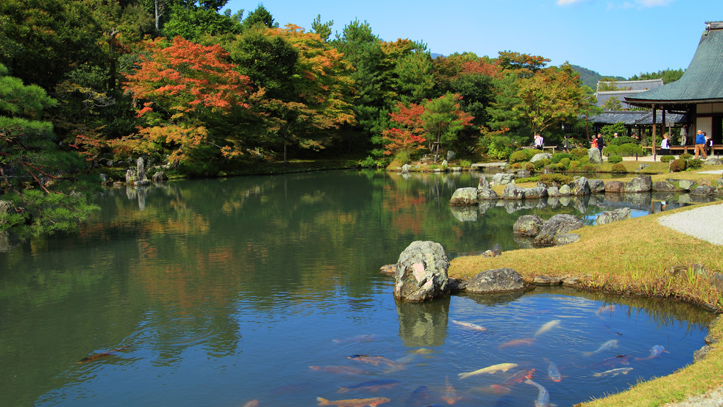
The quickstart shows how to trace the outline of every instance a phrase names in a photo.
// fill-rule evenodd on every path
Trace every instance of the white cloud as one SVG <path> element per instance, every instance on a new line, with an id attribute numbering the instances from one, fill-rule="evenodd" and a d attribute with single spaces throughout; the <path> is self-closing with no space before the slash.
<path id="1" fill-rule="evenodd" d="M 636 3 L 644 7 L 649 7 L 666 6 L 676 0 L 636 0 Z"/>
<path id="2" fill-rule="evenodd" d="M 560 6 L 565 6 L 583 2 L 586 0 L 557 0 L 556 4 Z"/>
<path id="3" fill-rule="evenodd" d="M 676 0 L 636 0 L 632 1 L 625 1 L 620 4 L 616 4 L 612 2 L 608 2 L 607 6 L 607 10 L 620 9 L 626 9 L 635 8 L 640 9 L 657 7 L 666 6 L 674 2 Z M 558 4 L 561 1 L 575 1 L 573 0 L 558 0 Z"/>

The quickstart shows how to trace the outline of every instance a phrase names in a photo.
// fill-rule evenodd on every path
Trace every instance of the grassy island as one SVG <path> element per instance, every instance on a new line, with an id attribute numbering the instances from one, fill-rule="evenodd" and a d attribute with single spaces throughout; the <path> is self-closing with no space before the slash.
<path id="1" fill-rule="evenodd" d="M 560 277 L 578 277 L 582 288 L 620 294 L 626 296 L 647 296 L 697 304 L 715 312 L 723 311 L 723 295 L 713 287 L 706 275 L 697 272 L 693 265 L 703 265 L 708 272 L 720 272 L 723 268 L 723 247 L 683 234 L 659 224 L 658 218 L 670 214 L 694 209 L 696 205 L 600 226 L 585 227 L 575 232 L 581 235 L 580 241 L 564 246 L 516 250 L 503 253 L 501 257 L 487 258 L 480 256 L 460 257 L 452 260 L 449 270 L 450 277 L 468 279 L 484 270 L 507 267 L 518 271 L 527 282 L 537 276 Z M 673 374 L 638 384 L 627 391 L 582 404 L 584 406 L 657 406 L 698 395 L 723 385 L 723 349 L 715 345 L 706 358 L 679 370 Z M 713 186 L 721 174 L 706 174 L 683 172 L 651 175 L 654 182 L 671 178 L 710 181 Z M 723 337 L 723 321 L 719 317 L 710 327 L 709 336 L 716 339 Z M 704 170 L 723 170 L 722 166 L 705 166 Z M 682 271 L 671 272 L 674 267 Z M 627 181 L 633 176 L 619 180 Z"/>

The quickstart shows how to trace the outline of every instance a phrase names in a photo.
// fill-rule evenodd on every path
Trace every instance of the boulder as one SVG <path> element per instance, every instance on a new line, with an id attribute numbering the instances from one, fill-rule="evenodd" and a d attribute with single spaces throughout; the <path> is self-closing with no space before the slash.
<path id="1" fill-rule="evenodd" d="M 535 163 L 542 160 L 547 159 L 551 159 L 552 157 L 553 156 L 549 153 L 539 153 L 534 155 L 530 162 L 534 164 Z"/>
<path id="2" fill-rule="evenodd" d="M 559 197 L 560 195 L 559 188 L 554 186 L 550 187 L 547 190 L 548 197 Z"/>
<path id="3" fill-rule="evenodd" d="M 481 272 L 467 282 L 466 292 L 470 293 L 494 293 L 524 290 L 524 283 L 520 274 L 513 269 L 503 268 L 502 269 L 488 270 Z"/>
<path id="4" fill-rule="evenodd" d="M 565 233 L 561 234 L 556 234 L 553 240 L 553 244 L 557 246 L 565 245 L 568 244 L 576 242 L 580 239 L 580 235 L 579 234 L 571 233 Z"/>
<path id="5" fill-rule="evenodd" d="M 486 200 L 486 201 L 499 199 L 499 195 L 492 189 L 491 188 L 487 188 L 485 189 L 478 189 L 477 191 L 478 201 L 481 200 Z"/>
<path id="6" fill-rule="evenodd" d="M 690 180 L 677 180 L 676 184 L 680 190 L 686 191 L 690 191 L 695 188 L 698 184 L 694 181 Z"/>
<path id="7" fill-rule="evenodd" d="M 380 267 L 380 273 L 388 275 L 395 275 L 396 273 L 396 264 L 391 264 L 387 265 L 384 265 Z"/>
<path id="8" fill-rule="evenodd" d="M 503 185 L 511 183 L 514 179 L 514 175 L 512 174 L 498 173 L 493 176 L 491 184 L 494 185 Z"/>
<path id="9" fill-rule="evenodd" d="M 168 176 L 166 175 L 164 171 L 158 171 L 152 175 L 152 181 L 155 183 L 160 183 L 164 181 L 168 180 Z"/>
<path id="10" fill-rule="evenodd" d="M 708 186 L 699 186 L 690 191 L 691 196 L 709 196 L 714 195 L 716 191 L 714 187 Z"/>
<path id="11" fill-rule="evenodd" d="M 488 189 L 490 188 L 490 184 L 486 177 L 484 175 L 480 177 L 478 185 L 478 189 Z"/>
<path id="12" fill-rule="evenodd" d="M 545 222 L 543 219 L 536 215 L 523 215 L 517 220 L 513 226 L 513 234 L 517 236 L 534 237 L 538 235 Z"/>
<path id="13" fill-rule="evenodd" d="M 593 147 L 588 150 L 588 156 L 590 165 L 591 164 L 602 164 L 602 156 L 599 149 Z"/>
<path id="14" fill-rule="evenodd" d="M 655 192 L 676 192 L 677 190 L 676 186 L 673 184 L 667 181 L 655 181 L 652 186 L 652 190 Z"/>
<path id="15" fill-rule="evenodd" d="M 406 163 L 402 166 L 402 172 L 405 173 L 409 173 L 411 168 L 410 164 Z"/>
<path id="16" fill-rule="evenodd" d="M 448 274 L 449 261 L 441 244 L 430 241 L 414 241 L 399 255 L 395 277 L 394 298 L 412 302 L 420 302 L 449 295 Z"/>
<path id="17" fill-rule="evenodd" d="M 625 183 L 621 181 L 610 181 L 605 184 L 605 192 L 617 193 L 621 193 L 624 191 L 625 187 Z"/>
<path id="18" fill-rule="evenodd" d="M 633 193 L 642 192 L 650 192 L 652 189 L 652 180 L 651 176 L 647 175 L 638 175 L 625 184 L 624 192 L 635 192 Z"/>
<path id="19" fill-rule="evenodd" d="M 562 196 L 570 196 L 571 194 L 571 189 L 569 185 L 564 185 L 559 188 L 559 195 Z"/>
<path id="20" fill-rule="evenodd" d="M 583 221 L 573 215 L 563 214 L 558 214 L 549 219 L 543 226 L 539 234 L 535 237 L 534 244 L 540 246 L 550 245 L 554 244 L 555 235 L 567 233 L 573 230 L 580 229 L 583 225 Z"/>
<path id="21" fill-rule="evenodd" d="M 571 190 L 570 195 L 578 196 L 589 195 L 591 191 L 589 186 L 588 181 L 585 177 L 581 177 L 572 181 L 569 185 Z"/>
<path id="22" fill-rule="evenodd" d="M 520 200 L 524 198 L 524 192 L 523 188 L 519 187 L 513 183 L 509 183 L 505 188 L 502 194 L 502 198 L 506 200 Z"/>
<path id="23" fill-rule="evenodd" d="M 719 191 L 723 190 L 723 178 L 719 178 L 716 183 L 716 187 Z"/>
<path id="24" fill-rule="evenodd" d="M 449 204 L 454 206 L 467 205 L 476 205 L 478 202 L 478 189 L 473 187 L 466 188 L 460 188 L 455 191 L 452 196 L 450 200 Z"/>
<path id="25" fill-rule="evenodd" d="M 540 276 L 535 276 L 532 281 L 533 284 L 538 285 L 561 285 L 563 280 L 561 278 L 555 277 L 551 277 L 539 275 Z"/>
<path id="26" fill-rule="evenodd" d="M 626 207 L 627 208 L 622 208 L 616 209 L 612 211 L 606 211 L 596 217 L 596 225 L 602 225 L 612 223 L 614 222 L 632 218 L 631 209 Z"/>
<path id="27" fill-rule="evenodd" d="M 599 179 L 595 180 L 588 180 L 588 185 L 590 189 L 590 193 L 593 194 L 604 193 L 605 191 L 605 182 L 602 180 Z"/>
<path id="28" fill-rule="evenodd" d="M 108 178 L 106 174 L 102 173 L 100 173 L 99 176 L 100 179 L 102 184 L 104 184 L 108 183 Z"/>
<path id="29" fill-rule="evenodd" d="M 531 188 L 523 188 L 523 195 L 524 199 L 537 199 L 547 197 L 547 189 L 544 187 L 535 187 Z"/>
<path id="30" fill-rule="evenodd" d="M 526 169 L 524 169 L 517 171 L 516 176 L 516 177 L 521 178 L 527 178 L 532 176 L 530 175 L 532 175 L 530 171 Z"/>
<path id="31" fill-rule="evenodd" d="M 705 165 L 723 165 L 723 160 L 722 160 L 719 158 L 712 157 L 707 159 L 702 163 Z"/>

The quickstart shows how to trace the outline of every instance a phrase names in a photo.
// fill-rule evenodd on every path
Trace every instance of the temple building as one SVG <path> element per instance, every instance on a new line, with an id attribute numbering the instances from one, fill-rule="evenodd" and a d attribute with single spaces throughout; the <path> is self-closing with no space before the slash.
<path id="1" fill-rule="evenodd" d="M 707 22 L 694 56 L 682 77 L 677 81 L 651 90 L 626 97 L 625 102 L 629 105 L 652 108 L 652 122 L 655 130 L 656 123 L 663 126 L 669 121 L 666 117 L 666 111 L 671 113 L 684 114 L 691 127 L 688 129 L 689 138 L 694 135 L 697 130 L 701 130 L 712 136 L 714 144 L 721 144 L 723 132 L 723 21 Z M 664 131 L 660 130 L 657 136 L 658 141 Z M 656 137 L 654 129 L 653 144 Z"/>

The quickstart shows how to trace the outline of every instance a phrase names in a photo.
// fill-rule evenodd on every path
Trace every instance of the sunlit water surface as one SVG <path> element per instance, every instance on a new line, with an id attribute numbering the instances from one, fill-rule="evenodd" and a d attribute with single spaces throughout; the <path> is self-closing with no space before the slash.
<path id="1" fill-rule="evenodd" d="M 395 262 L 400 252 L 413 240 L 440 241 L 451 257 L 482 252 L 497 244 L 503 251 L 520 247 L 512 234 L 512 224 L 522 214 L 537 214 L 546 219 L 557 213 L 572 213 L 591 225 L 598 213 L 627 203 L 607 196 L 547 204 L 480 207 L 472 220 L 447 205 L 454 188 L 477 185 L 477 179 L 469 174 L 404 178 L 383 173 L 332 172 L 328 173 L 178 182 L 142 191 L 109 188 L 99 200 L 103 211 L 78 234 L 33 240 L 0 255 L 0 406 L 309 406 L 349 399 L 386 398 L 384 406 L 471 405 L 531 406 L 540 395 L 538 386 L 509 378 L 521 371 L 549 393 L 551 403 L 562 407 L 625 389 L 639 380 L 668 374 L 692 361 L 693 352 L 701 346 L 712 316 L 688 306 L 559 289 L 539 289 L 524 295 L 482 296 L 462 295 L 423 304 L 395 303 L 391 278 L 378 273 L 381 265 Z M 642 196 L 627 202 L 639 216 L 656 209 L 656 198 Z M 502 372 L 460 375 L 500 363 L 516 365 Z M 650 355 L 654 346 L 663 346 L 666 352 Z M 458 322 L 484 327 L 482 332 Z M 552 362 L 560 374 L 548 373 Z"/>

